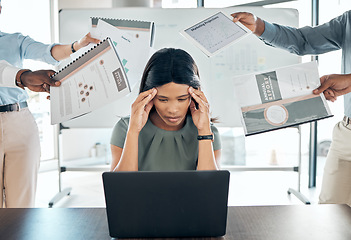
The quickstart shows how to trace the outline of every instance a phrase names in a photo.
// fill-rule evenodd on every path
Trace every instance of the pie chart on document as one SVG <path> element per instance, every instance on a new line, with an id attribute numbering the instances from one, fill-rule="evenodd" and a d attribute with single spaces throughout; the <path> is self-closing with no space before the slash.
<path id="1" fill-rule="evenodd" d="M 264 114 L 266 121 L 270 124 L 276 126 L 280 126 L 287 122 L 288 118 L 288 112 L 286 108 L 282 105 L 271 105 L 265 109 Z"/>

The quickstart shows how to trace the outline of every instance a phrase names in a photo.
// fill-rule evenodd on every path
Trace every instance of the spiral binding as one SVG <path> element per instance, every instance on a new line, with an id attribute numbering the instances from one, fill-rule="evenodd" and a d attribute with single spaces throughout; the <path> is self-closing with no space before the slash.
<path id="1" fill-rule="evenodd" d="M 116 27 L 126 27 L 137 28 L 146 29 L 151 31 L 153 23 L 149 21 L 132 20 L 128 19 L 118 19 L 114 18 L 96 17 L 90 17 L 91 19 L 91 24 L 94 25 L 98 23 L 98 21 L 95 24 L 94 21 L 96 20 L 102 20 Z"/>
<path id="2" fill-rule="evenodd" d="M 102 41 L 85 52 L 63 67 L 50 77 L 53 78 L 62 72 L 66 71 L 64 70 L 66 69 L 76 62 L 80 60 L 79 59 L 83 58 L 86 55 L 102 44 L 106 41 L 110 39 L 109 37 L 106 38 L 102 40 Z"/>
<path id="3" fill-rule="evenodd" d="M 149 23 L 151 24 L 151 22 L 147 21 L 136 20 L 132 19 L 118 18 L 119 19 L 115 18 L 99 17 L 90 17 L 93 21 L 93 19 L 102 20 L 110 20 L 121 21 L 134 22 Z"/>

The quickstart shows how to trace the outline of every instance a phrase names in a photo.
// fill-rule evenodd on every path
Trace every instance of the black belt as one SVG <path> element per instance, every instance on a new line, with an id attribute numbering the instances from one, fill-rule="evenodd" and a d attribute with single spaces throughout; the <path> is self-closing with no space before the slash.
<path id="1" fill-rule="evenodd" d="M 27 102 L 22 102 L 18 103 L 5 105 L 0 105 L 0 112 L 4 112 L 19 111 L 20 109 L 28 107 Z"/>
<path id="2" fill-rule="evenodd" d="M 350 118 L 346 116 L 344 116 L 343 120 L 346 125 L 349 125 L 351 122 L 351 118 Z"/>

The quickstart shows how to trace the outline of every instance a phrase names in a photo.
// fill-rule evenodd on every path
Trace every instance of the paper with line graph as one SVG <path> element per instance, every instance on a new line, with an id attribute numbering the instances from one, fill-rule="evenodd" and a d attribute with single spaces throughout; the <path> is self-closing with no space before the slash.
<path id="1" fill-rule="evenodd" d="M 235 23 L 222 12 L 219 12 L 214 15 L 184 30 L 180 32 L 198 47 L 208 56 L 212 56 L 224 49 L 226 47 L 234 43 L 251 34 L 251 31 L 239 22 Z"/>

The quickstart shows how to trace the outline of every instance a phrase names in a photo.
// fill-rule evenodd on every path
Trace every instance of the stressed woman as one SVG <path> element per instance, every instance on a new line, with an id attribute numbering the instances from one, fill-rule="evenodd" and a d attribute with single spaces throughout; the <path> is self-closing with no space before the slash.
<path id="1" fill-rule="evenodd" d="M 132 105 L 130 117 L 122 118 L 114 128 L 111 139 L 112 162 L 111 171 L 166 171 L 189 170 L 217 170 L 218 166 L 221 145 L 217 129 L 211 122 L 208 102 L 204 94 L 200 89 L 199 72 L 193 58 L 186 52 L 180 49 L 167 48 L 158 51 L 149 59 L 143 74 L 140 87 L 140 94 Z"/>

